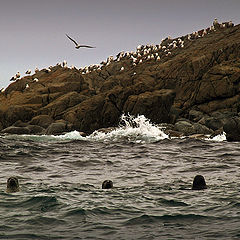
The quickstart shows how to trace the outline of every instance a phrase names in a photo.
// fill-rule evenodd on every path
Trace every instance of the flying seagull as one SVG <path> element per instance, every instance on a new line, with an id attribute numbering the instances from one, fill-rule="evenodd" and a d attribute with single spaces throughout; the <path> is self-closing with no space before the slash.
<path id="1" fill-rule="evenodd" d="M 66 33 L 66 35 L 70 40 L 74 42 L 76 46 L 74 47 L 77 49 L 82 48 L 80 47 L 91 48 L 96 48 L 91 46 L 85 45 L 80 45 L 73 39 L 68 35 Z"/>

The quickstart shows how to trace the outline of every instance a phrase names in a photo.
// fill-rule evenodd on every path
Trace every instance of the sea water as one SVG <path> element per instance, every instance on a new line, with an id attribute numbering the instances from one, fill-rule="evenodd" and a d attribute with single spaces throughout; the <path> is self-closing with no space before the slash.
<path id="1" fill-rule="evenodd" d="M 230 143 L 226 141 L 225 135 L 218 136 L 213 139 L 169 138 L 163 131 L 161 127 L 153 124 L 143 116 L 133 117 L 123 115 L 119 127 L 105 133 L 96 131 L 88 137 L 83 137 L 76 131 L 59 136 L 13 135 L 0 135 L 0 239 L 150 239 L 240 239 L 240 171 L 240 148 L 239 143 Z M 208 186 L 207 190 L 191 191 L 192 180 L 197 173 L 203 175 Z M 16 193 L 6 193 L 6 182 L 9 176 L 18 176 L 21 190 Z M 113 180 L 114 188 L 106 190 L 101 189 L 101 183 L 107 179 Z"/>

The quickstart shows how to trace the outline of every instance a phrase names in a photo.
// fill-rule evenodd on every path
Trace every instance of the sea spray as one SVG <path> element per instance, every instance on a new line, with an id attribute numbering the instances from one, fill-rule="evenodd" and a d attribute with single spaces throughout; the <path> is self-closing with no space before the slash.
<path id="1" fill-rule="evenodd" d="M 206 140 L 220 142 L 226 141 L 226 134 L 224 131 L 223 133 L 215 136 L 211 138 L 206 138 Z"/>
<path id="2" fill-rule="evenodd" d="M 103 141 L 117 141 L 124 140 L 130 142 L 141 143 L 145 143 L 156 142 L 163 139 L 168 138 L 168 135 L 167 135 L 163 132 L 161 127 L 157 126 L 150 122 L 149 118 L 148 120 L 144 115 L 138 115 L 137 117 L 129 115 L 123 114 L 120 120 L 119 127 L 109 132 L 105 133 L 100 131 L 96 131 L 86 138 L 90 140 Z"/>
<path id="3" fill-rule="evenodd" d="M 7 135 L 6 138 L 25 139 L 33 141 L 48 141 L 52 142 L 65 141 L 79 140 L 86 141 L 112 142 L 124 141 L 138 143 L 149 143 L 156 142 L 160 140 L 168 138 L 168 136 L 163 132 L 163 128 L 152 123 L 144 115 L 132 116 L 128 114 L 123 114 L 120 119 L 119 126 L 108 131 L 97 130 L 90 135 L 85 137 L 81 136 L 80 132 L 76 131 L 69 132 L 65 134 L 54 136 L 56 135 Z"/>
<path id="4" fill-rule="evenodd" d="M 12 139 L 13 137 L 15 140 L 26 139 L 32 141 L 48 142 L 69 141 L 76 140 L 89 141 L 110 142 L 114 142 L 123 141 L 137 143 L 151 143 L 159 141 L 170 137 L 163 131 L 164 127 L 151 123 L 144 115 L 138 115 L 137 117 L 127 114 L 123 114 L 120 119 L 118 127 L 104 130 L 103 129 L 94 131 L 91 135 L 85 137 L 81 135 L 79 131 L 74 131 L 70 132 L 60 135 L 55 136 L 53 135 L 5 135 L 4 138 Z M 227 134 L 223 133 L 212 138 L 208 136 L 204 137 L 206 141 L 214 141 L 219 142 L 226 141 L 226 135 Z M 188 136 L 182 136 L 183 139 Z"/>

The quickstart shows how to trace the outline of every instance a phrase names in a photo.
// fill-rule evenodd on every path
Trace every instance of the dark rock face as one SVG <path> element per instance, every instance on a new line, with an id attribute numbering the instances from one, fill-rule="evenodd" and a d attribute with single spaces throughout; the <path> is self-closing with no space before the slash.
<path id="1" fill-rule="evenodd" d="M 5 111 L 4 116 L 2 120 L 3 120 L 2 122 L 4 126 L 10 126 L 17 121 L 20 120 L 23 122 L 29 121 L 34 116 L 34 112 L 30 107 L 14 105 L 15 106 L 11 106 Z"/>
<path id="2" fill-rule="evenodd" d="M 28 124 L 27 129 L 29 129 L 31 135 L 32 134 L 43 134 L 45 129 L 43 127 L 36 125 L 29 125 Z"/>
<path id="3" fill-rule="evenodd" d="M 37 116 L 32 118 L 32 120 L 28 123 L 31 125 L 37 125 L 43 128 L 47 128 L 50 124 L 54 122 L 54 121 L 50 116 L 46 115 L 39 115 Z"/>
<path id="4" fill-rule="evenodd" d="M 65 122 L 54 122 L 56 123 L 52 123 L 46 130 L 46 134 L 49 135 L 58 135 L 69 131 L 72 129 L 69 129 L 67 123 Z"/>
<path id="5" fill-rule="evenodd" d="M 192 123 L 188 121 L 180 120 L 182 121 L 178 121 L 175 125 L 175 130 L 180 132 L 183 133 L 185 134 L 183 135 L 203 134 L 213 134 L 213 130 L 212 130 L 201 124 L 197 123 Z"/>
<path id="6" fill-rule="evenodd" d="M 2 133 L 17 134 L 30 134 L 30 130 L 26 127 L 17 127 L 12 126 L 8 127 L 3 130 L 2 129 Z"/>
<path id="7" fill-rule="evenodd" d="M 235 117 L 228 119 L 224 126 L 223 125 L 224 132 L 225 130 L 227 140 L 230 141 L 240 141 L 240 117 Z"/>
<path id="8" fill-rule="evenodd" d="M 175 97 L 175 93 L 173 90 L 165 89 L 161 89 L 163 90 L 159 90 L 151 92 L 147 92 L 137 95 L 133 95 L 128 98 L 123 108 L 124 112 L 127 112 L 133 115 L 141 114 L 150 119 L 154 122 L 156 123 L 160 123 L 164 122 L 166 123 L 170 122 L 170 117 L 169 113 Z"/>
<path id="9" fill-rule="evenodd" d="M 28 124 L 25 126 L 11 126 L 6 128 L 1 131 L 2 133 L 15 134 L 43 134 L 44 132 L 44 128 L 41 127 L 37 125 L 28 125 Z"/>
<path id="10" fill-rule="evenodd" d="M 176 125 L 171 131 L 176 133 L 180 132 L 186 135 L 199 134 L 211 134 L 222 130 L 223 125 L 228 133 L 228 140 L 237 139 L 238 130 L 234 136 L 230 134 L 232 126 L 238 127 L 236 120 L 228 120 L 238 116 L 240 109 L 240 26 L 226 25 L 226 27 L 217 28 L 213 31 L 209 29 L 204 33 L 204 31 L 198 31 L 198 36 L 194 34 L 174 39 L 165 39 L 160 47 L 156 46 L 152 47 L 140 46 L 135 53 L 119 53 L 116 59 L 110 57 L 107 62 L 103 62 L 101 67 L 91 66 L 86 69 L 69 68 L 58 66 L 51 67 L 50 73 L 42 70 L 31 76 L 24 77 L 10 84 L 4 93 L 0 93 L 0 131 L 7 132 L 27 132 L 39 134 L 43 132 L 47 134 L 58 134 L 72 130 L 76 130 L 90 133 L 97 129 L 117 126 L 121 115 L 127 113 L 134 115 L 142 114 L 155 123 L 171 123 Z M 27 83 L 30 88 L 25 88 Z"/>

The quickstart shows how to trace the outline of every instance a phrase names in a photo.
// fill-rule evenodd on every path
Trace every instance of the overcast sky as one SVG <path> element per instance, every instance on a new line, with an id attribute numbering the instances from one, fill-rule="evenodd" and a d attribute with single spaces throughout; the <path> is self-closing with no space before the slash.
<path id="1" fill-rule="evenodd" d="M 219 22 L 232 20 L 236 24 L 240 24 L 240 0 L 0 0 L 0 88 L 8 86 L 10 82 L 9 79 L 18 71 L 23 75 L 28 68 L 34 70 L 37 65 L 40 69 L 66 60 L 69 65 L 74 65 L 78 67 L 99 63 L 111 55 L 115 55 L 121 51 L 129 51 L 134 50 L 140 44 L 156 44 L 160 43 L 161 39 L 168 36 L 175 37 L 185 35 L 194 31 L 209 27 L 212 23 L 214 18 L 218 18 Z M 76 50 L 73 43 L 66 38 L 65 32 L 81 43 L 96 46 L 96 49 L 82 49 Z"/>

